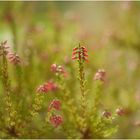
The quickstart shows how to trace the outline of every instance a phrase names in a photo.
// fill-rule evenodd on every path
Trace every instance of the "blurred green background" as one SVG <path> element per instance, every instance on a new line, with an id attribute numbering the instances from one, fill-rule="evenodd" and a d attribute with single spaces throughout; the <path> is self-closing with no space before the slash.
<path id="1" fill-rule="evenodd" d="M 39 2 L 10 2 L 0 2 L 0 41 L 7 40 L 10 47 L 20 56 L 24 66 L 22 66 L 22 75 L 18 76 L 11 64 L 9 67 L 9 73 L 12 85 L 16 95 L 23 99 L 24 107 L 22 106 L 23 112 L 26 111 L 28 104 L 31 100 L 37 86 L 49 79 L 53 79 L 53 75 L 50 71 L 51 64 L 55 63 L 63 65 L 68 72 L 68 78 L 66 81 L 72 94 L 75 95 L 78 91 L 76 66 L 71 59 L 72 49 L 80 42 L 84 43 L 89 52 L 89 63 L 86 64 L 86 76 L 88 80 L 88 88 L 91 89 L 90 95 L 92 92 L 93 78 L 96 71 L 101 68 L 106 70 L 107 78 L 104 87 L 104 91 L 102 95 L 102 101 L 103 107 L 113 111 L 120 106 L 127 108 L 127 115 L 118 119 L 119 128 L 117 134 L 112 138 L 140 138 L 140 62 L 140 2 L 133 2 L 129 1 L 119 2 L 88 2 L 84 1 L 72 2 L 49 2 L 45 1 Z M 0 92 L 1 90 L 1 84 L 0 86 Z M 1 92 L 0 95 L 2 97 Z M 23 88 L 16 88 L 21 87 Z"/>

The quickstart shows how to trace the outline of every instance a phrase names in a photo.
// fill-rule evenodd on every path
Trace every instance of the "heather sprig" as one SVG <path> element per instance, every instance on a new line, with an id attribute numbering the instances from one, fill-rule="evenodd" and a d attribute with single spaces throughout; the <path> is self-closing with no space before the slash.
<path id="1" fill-rule="evenodd" d="M 101 109 L 100 106 L 102 103 L 103 86 L 105 81 L 106 75 L 106 73 L 104 69 L 99 69 L 95 74 L 93 79 L 94 81 L 94 99 L 92 109 L 90 113 L 90 122 L 91 126 L 90 126 L 92 134 L 91 137 L 98 138 L 106 138 L 110 136 L 117 131 L 117 125 L 115 124 L 116 114 L 113 115 L 111 112 L 106 109 L 100 114 Z M 94 132 L 94 136 L 93 134 Z"/>
<path id="2" fill-rule="evenodd" d="M 85 131 L 86 133 L 87 125 L 86 119 L 87 111 L 87 106 L 86 93 L 87 93 L 86 89 L 85 85 L 86 87 L 86 82 L 84 68 L 84 62 L 86 61 L 88 62 L 87 56 L 88 58 L 87 50 L 84 46 L 79 43 L 79 46 L 73 49 L 72 59 L 75 60 L 79 61 L 78 62 L 78 79 L 80 83 L 81 97 L 81 104 L 80 102 L 81 108 L 81 114 L 82 118 L 79 120 L 81 120 L 81 124 L 80 129 L 82 130 L 80 130 L 83 134 L 84 136 Z"/>
<path id="3" fill-rule="evenodd" d="M 1 61 L 1 75 L 3 86 L 4 93 L 5 109 L 6 116 L 5 117 L 5 122 L 6 128 L 9 134 L 12 130 L 15 136 L 17 135 L 16 132 L 15 128 L 16 130 L 17 115 L 17 111 L 16 111 L 12 101 L 11 98 L 11 88 L 10 81 L 8 73 L 8 66 L 7 59 L 6 57 L 9 52 L 7 49 L 10 47 L 7 47 L 7 41 L 3 42 L 0 45 L 1 59 L 0 57 Z"/>
<path id="4" fill-rule="evenodd" d="M 53 70 L 52 69 L 53 68 L 58 68 L 58 65 L 54 64 L 52 64 L 51 67 L 51 69 L 52 71 L 55 75 L 56 76 L 57 84 L 61 92 L 60 97 L 63 102 L 62 105 L 62 109 L 65 115 L 69 114 L 69 117 L 67 118 L 70 123 L 71 121 L 71 124 L 73 128 L 73 130 L 70 130 L 70 129 L 66 124 L 64 120 L 63 126 L 62 126 L 67 135 L 68 138 L 71 138 L 76 137 L 75 131 L 77 131 L 74 129 L 79 129 L 80 125 L 80 121 L 81 117 L 77 114 L 77 107 L 75 106 L 75 102 L 68 89 L 65 81 L 66 79 L 64 78 L 66 78 L 63 72 L 62 72 L 63 70 L 66 74 L 67 73 L 65 69 L 63 69 L 65 68 L 59 65 L 59 68 L 62 68 L 62 70 L 58 72 L 59 71 Z"/>

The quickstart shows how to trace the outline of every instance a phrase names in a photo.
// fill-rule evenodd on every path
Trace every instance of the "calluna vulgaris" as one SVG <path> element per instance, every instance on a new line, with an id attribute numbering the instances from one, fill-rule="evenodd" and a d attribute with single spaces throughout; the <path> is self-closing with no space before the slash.
<path id="1" fill-rule="evenodd" d="M 53 138 L 57 131 L 61 132 L 59 137 L 58 133 L 58 138 L 103 138 L 110 137 L 117 129 L 117 125 L 115 124 L 115 120 L 117 116 L 121 116 L 125 114 L 125 110 L 121 107 L 117 109 L 115 113 L 112 112 L 107 109 L 101 110 L 100 106 L 101 104 L 101 97 L 103 89 L 103 86 L 106 80 L 106 73 L 104 69 L 99 69 L 93 78 L 94 89 L 94 93 L 90 93 L 90 90 L 87 90 L 88 83 L 86 79 L 85 70 L 85 66 L 88 61 L 88 52 L 85 46 L 81 44 L 74 48 L 72 55 L 72 60 L 75 60 L 78 65 L 77 69 L 80 93 L 76 92 L 77 97 L 72 94 L 67 84 L 67 79 L 69 74 L 65 67 L 60 65 L 54 64 L 50 65 L 50 70 L 54 76 L 53 80 L 49 79 L 42 84 L 37 87 L 34 91 L 34 98 L 30 101 L 24 103 L 29 103 L 28 107 L 29 107 L 26 111 L 27 114 L 23 116 L 20 114 L 21 108 L 16 107 L 22 98 L 21 98 L 16 102 L 13 97 L 14 91 L 12 87 L 9 75 L 8 67 L 10 63 L 14 65 L 19 65 L 20 68 L 21 61 L 20 57 L 15 53 L 13 53 L 7 45 L 7 41 L 0 43 L 0 71 L 3 90 L 4 107 L 2 111 L 3 115 L 1 118 L 1 137 L 6 138 L 42 138 L 41 135 L 47 136 L 45 134 L 51 133 L 53 135 L 43 138 Z M 42 124 L 38 129 L 33 122 L 39 121 L 39 118 L 43 120 Z M 92 104 L 89 105 L 89 100 L 88 95 L 92 95 Z M 46 97 L 51 101 L 47 102 L 44 102 Z"/>

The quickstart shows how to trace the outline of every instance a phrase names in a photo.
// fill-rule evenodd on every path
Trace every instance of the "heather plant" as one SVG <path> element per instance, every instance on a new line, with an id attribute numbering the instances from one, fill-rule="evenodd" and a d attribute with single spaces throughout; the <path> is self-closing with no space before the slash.
<path id="1" fill-rule="evenodd" d="M 55 99 L 51 102 L 48 108 L 46 115 L 46 122 L 51 124 L 54 128 L 59 127 L 65 132 L 65 137 L 68 138 L 104 138 L 109 136 L 116 131 L 117 127 L 114 122 L 115 117 L 117 116 L 112 116 L 110 112 L 106 111 L 105 111 L 101 114 L 99 114 L 100 95 L 102 91 L 102 85 L 104 81 L 105 75 L 105 71 L 103 70 L 99 70 L 95 75 L 94 80 L 97 80 L 95 93 L 94 98 L 94 100 L 91 108 L 89 108 L 87 97 L 88 92 L 86 90 L 86 84 L 84 68 L 84 62 L 87 61 L 88 63 L 87 56 L 88 58 L 87 50 L 83 45 L 79 44 L 79 46 L 73 49 L 73 54 L 72 58 L 73 60 L 77 60 L 78 64 L 78 78 L 80 86 L 81 93 L 79 94 L 80 98 L 77 105 L 76 106 L 76 101 L 75 101 L 73 96 L 72 98 L 70 92 L 67 88 L 67 86 L 65 82 L 65 73 L 66 73 L 65 69 L 61 66 L 54 64 L 51 65 L 51 70 L 56 76 L 56 78 L 57 84 L 53 83 L 54 82 L 49 82 L 39 86 L 37 89 L 38 94 L 35 97 L 33 108 L 31 111 L 32 116 L 34 116 L 38 113 L 41 108 L 43 101 L 44 96 L 50 91 L 54 91 L 58 88 L 61 92 L 58 98 L 62 99 L 61 100 Z M 57 115 L 55 110 L 63 111 L 63 115 Z M 122 114 L 124 113 L 118 110 L 117 112 L 118 114 Z M 60 107 L 62 103 L 62 110 Z M 69 122 L 72 124 L 67 124 Z"/>
<path id="2" fill-rule="evenodd" d="M 8 49 L 10 48 L 7 45 L 7 41 L 3 42 L 2 42 L 0 46 L 1 56 L 1 76 L 3 87 L 3 91 L 4 105 L 5 103 L 3 111 L 5 112 L 5 114 L 3 117 L 2 115 L 5 127 L 3 128 L 5 132 L 9 135 L 18 136 L 17 127 L 20 120 L 18 117 L 17 112 L 14 105 L 11 97 L 11 93 L 12 93 L 10 81 L 8 73 L 8 63 L 6 58 L 9 54 L 10 53 Z M 15 57 L 13 60 L 14 55 L 13 58 L 11 55 L 10 59 L 8 56 L 8 60 L 9 58 L 10 62 L 14 62 L 17 61 Z M 18 59 L 19 61 L 19 58 Z"/>
<path id="3" fill-rule="evenodd" d="M 6 42 L 1 42 L 1 55 L 2 59 L 1 66 L 1 73 L 3 86 L 4 90 L 6 115 L 3 119 L 4 119 L 4 125 L 8 135 L 14 137 L 21 137 L 27 134 L 27 130 L 17 129 L 18 125 L 20 125 L 28 128 L 36 119 L 41 115 L 41 111 L 43 107 L 45 96 L 49 96 L 50 92 L 55 92 L 60 89 L 60 95 L 58 95 L 49 103 L 47 108 L 45 109 L 45 113 L 42 117 L 44 116 L 44 120 L 46 124 L 41 127 L 47 127 L 52 125 L 52 133 L 56 133 L 54 131 L 60 127 L 59 129 L 65 132 L 64 138 L 104 138 L 110 136 L 116 129 L 116 127 L 113 127 L 113 120 L 115 119 L 115 115 L 114 118 L 109 111 L 104 111 L 103 114 L 99 114 L 100 95 L 102 91 L 102 85 L 104 81 L 105 75 L 105 70 L 99 70 L 95 75 L 94 80 L 97 81 L 95 93 L 93 102 L 91 108 L 89 108 L 87 96 L 88 92 L 86 89 L 86 82 L 84 68 L 84 63 L 88 61 L 88 54 L 87 50 L 83 45 L 79 44 L 79 46 L 73 49 L 72 59 L 77 60 L 78 64 L 78 78 L 80 87 L 80 91 L 78 101 L 78 103 L 76 102 L 75 97 L 72 96 L 65 82 L 68 74 L 63 66 L 52 64 L 50 70 L 55 74 L 56 78 L 56 83 L 51 80 L 39 86 L 36 91 L 29 113 L 30 112 L 27 116 L 21 119 L 20 118 L 19 109 L 14 107 L 14 102 L 11 97 L 12 92 L 11 90 L 10 81 L 8 75 L 8 64 L 7 59 L 11 63 L 15 64 L 15 65 L 20 63 L 20 59 L 18 56 L 11 53 L 6 49 L 10 48 L 6 46 Z M 118 109 L 117 112 L 120 116 L 123 115 L 122 109 Z M 36 129 L 35 131 L 31 131 L 32 137 L 38 133 Z M 69 122 L 71 124 L 66 124 Z M 24 131 L 26 132 L 19 132 Z"/>
<path id="4" fill-rule="evenodd" d="M 140 64 L 139 57 L 139 38 L 140 30 L 139 21 L 140 7 L 139 2 L 48 2 L 5 2 L 0 2 L 0 30 L 1 28 L 0 37 L 1 42 L 0 45 L 0 133 L 0 138 L 26 138 L 31 139 L 48 138 L 61 139 L 65 138 L 80 139 L 111 138 L 140 138 L 140 126 L 139 111 L 140 103 L 139 68 Z M 80 42 L 78 45 L 76 42 Z"/>

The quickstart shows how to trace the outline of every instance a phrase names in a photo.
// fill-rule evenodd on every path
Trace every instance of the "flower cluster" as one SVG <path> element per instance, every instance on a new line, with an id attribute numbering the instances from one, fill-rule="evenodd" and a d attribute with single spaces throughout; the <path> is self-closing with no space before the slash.
<path id="1" fill-rule="evenodd" d="M 0 48 L 0 56 L 3 55 L 5 55 L 11 64 L 12 63 L 16 65 L 21 63 L 20 57 L 15 53 L 11 52 L 10 48 L 7 44 L 7 41 L 5 41 L 1 43 Z"/>
<path id="2" fill-rule="evenodd" d="M 67 76 L 67 72 L 65 71 L 64 67 L 60 65 L 52 64 L 51 67 L 51 71 L 57 74 L 64 74 L 62 75 L 66 77 Z"/>
<path id="3" fill-rule="evenodd" d="M 38 87 L 36 91 L 40 93 L 47 93 L 49 91 L 55 91 L 58 87 L 54 82 L 50 81 L 48 82 L 43 84 Z"/>
<path id="4" fill-rule="evenodd" d="M 54 99 L 50 104 L 48 110 L 50 114 L 49 118 L 49 122 L 55 127 L 57 127 L 62 124 L 63 120 L 61 115 L 59 115 L 55 114 L 55 110 L 56 110 L 60 111 L 61 105 L 61 104 L 60 100 L 56 99 Z"/>
<path id="5" fill-rule="evenodd" d="M 99 69 L 95 75 L 94 78 L 94 80 L 98 80 L 105 81 L 105 77 L 106 73 L 104 69 Z"/>
<path id="6" fill-rule="evenodd" d="M 60 110 L 61 106 L 61 102 L 59 100 L 55 99 L 50 103 L 49 107 L 49 111 L 52 109 Z"/>
<path id="7" fill-rule="evenodd" d="M 50 118 L 50 123 L 55 127 L 57 127 L 62 124 L 63 120 L 62 116 L 60 115 L 52 115 Z"/>
<path id="8" fill-rule="evenodd" d="M 83 61 L 87 61 L 88 63 L 88 58 L 87 60 L 88 57 L 87 50 L 83 45 L 82 47 L 79 43 L 79 46 L 74 48 L 73 50 L 72 59 L 75 60 L 79 60 L 80 62 Z"/>
<path id="9" fill-rule="evenodd" d="M 122 116 L 126 114 L 126 112 L 124 108 L 120 107 L 121 108 L 117 108 L 115 112 L 115 115 L 120 116 Z M 112 116 L 111 112 L 110 112 L 107 110 L 106 110 L 102 112 L 102 116 L 108 118 L 110 118 Z"/>
<path id="10" fill-rule="evenodd" d="M 60 73 L 64 73 L 64 68 L 63 67 L 59 65 L 59 66 L 55 64 L 52 64 L 51 67 L 51 71 L 57 73 L 57 72 Z"/>

